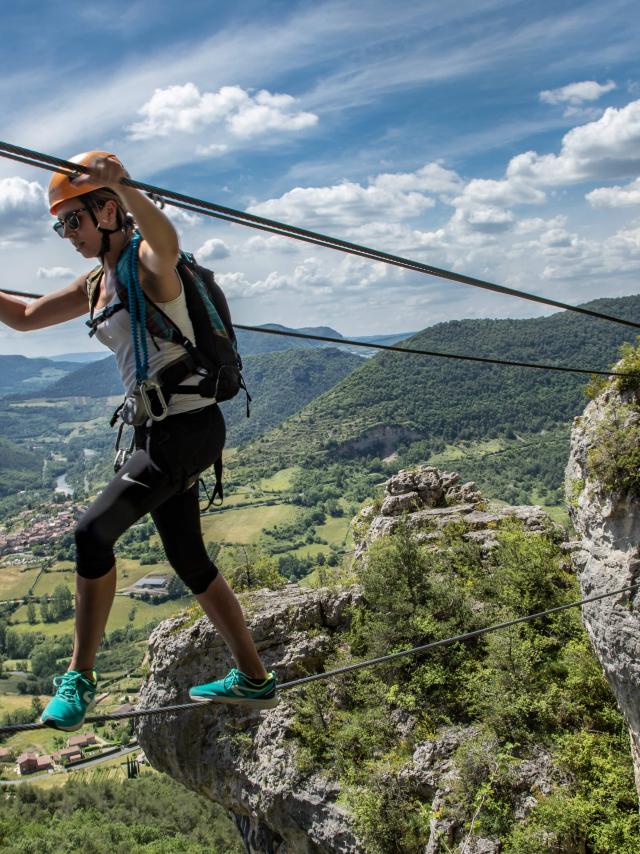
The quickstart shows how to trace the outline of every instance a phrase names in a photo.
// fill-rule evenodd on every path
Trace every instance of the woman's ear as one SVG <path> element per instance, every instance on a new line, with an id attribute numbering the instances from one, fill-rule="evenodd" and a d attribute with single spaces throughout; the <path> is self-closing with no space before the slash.
<path id="1" fill-rule="evenodd" d="M 118 208 L 117 203 L 113 200 L 108 200 L 103 206 L 100 211 L 99 222 L 100 226 L 112 229 L 117 228 L 119 223 L 118 216 Z"/>

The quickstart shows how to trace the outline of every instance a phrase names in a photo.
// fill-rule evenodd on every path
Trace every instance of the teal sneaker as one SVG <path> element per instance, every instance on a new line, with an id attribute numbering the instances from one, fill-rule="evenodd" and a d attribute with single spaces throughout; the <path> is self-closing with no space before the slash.
<path id="1" fill-rule="evenodd" d="M 213 682 L 192 687 L 189 691 L 189 698 L 196 702 L 212 702 L 238 704 L 246 705 L 260 709 L 272 708 L 278 705 L 280 699 L 277 693 L 275 673 L 270 673 L 264 681 L 253 680 L 237 669 L 233 668 L 224 678 Z"/>
<path id="2" fill-rule="evenodd" d="M 57 689 L 55 694 L 49 702 L 41 715 L 40 722 L 48 726 L 65 731 L 75 731 L 83 725 L 85 717 L 95 705 L 97 684 L 76 671 L 69 671 L 63 675 L 54 677 L 53 683 Z"/>

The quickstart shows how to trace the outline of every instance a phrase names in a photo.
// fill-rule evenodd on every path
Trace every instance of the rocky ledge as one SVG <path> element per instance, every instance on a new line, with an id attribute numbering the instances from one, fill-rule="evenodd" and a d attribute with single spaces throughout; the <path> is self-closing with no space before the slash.
<path id="1" fill-rule="evenodd" d="M 302 774 L 298 767 L 292 729 L 294 715 L 291 692 L 285 691 L 280 706 L 270 711 L 249 713 L 240 706 L 203 706 L 193 710 L 140 718 L 137 735 L 152 765 L 192 789 L 225 806 L 233 813 L 249 854 L 367 854 L 356 835 L 351 816 L 340 803 L 340 784 L 323 774 Z M 358 554 L 364 558 L 369 543 L 393 530 L 402 516 L 418 538 L 428 538 L 448 522 L 464 519 L 467 535 L 491 549 L 498 523 L 510 517 L 520 520 L 529 531 L 549 531 L 554 526 L 539 507 L 505 507 L 489 510 L 473 484 L 460 484 L 458 475 L 425 466 L 413 471 L 402 471 L 387 482 L 380 514 L 368 508 L 356 519 Z M 351 607 L 361 599 L 357 587 L 344 590 L 310 590 L 291 585 L 281 591 L 258 591 L 242 602 L 256 643 L 268 667 L 276 670 L 280 683 L 322 670 L 330 650 L 349 625 Z M 141 705 L 148 708 L 186 702 L 188 687 L 227 671 L 232 663 L 225 646 L 207 619 L 186 615 L 163 622 L 151 635 L 149 653 L 150 674 L 141 694 Z M 426 854 L 441 854 L 460 841 L 461 828 L 439 810 L 455 783 L 454 753 L 465 740 L 478 736 L 472 727 L 445 727 L 427 741 L 418 744 L 402 773 L 410 788 L 434 808 Z M 550 757 L 542 749 L 536 757 L 520 764 L 514 778 L 519 814 L 524 817 L 536 802 L 534 792 L 550 793 L 556 776 Z M 468 835 L 465 840 L 465 854 L 493 854 L 501 849 L 499 841 Z M 401 740 L 413 726 L 410 717 L 400 712 L 394 722 Z M 489 754 L 497 748 L 488 744 Z"/>
<path id="2" fill-rule="evenodd" d="M 533 533 L 555 533 L 560 540 L 564 535 L 563 530 L 554 524 L 540 506 L 502 506 L 489 508 L 473 482 L 461 484 L 459 473 L 442 471 L 432 466 L 422 465 L 415 469 L 401 471 L 386 482 L 382 504 L 379 508 L 374 504 L 366 506 L 354 520 L 353 529 L 356 542 L 355 558 L 363 558 L 371 543 L 394 532 L 403 524 L 411 530 L 417 542 L 437 541 L 443 528 L 453 522 L 463 522 L 466 530 L 464 538 L 477 543 L 485 552 L 497 546 L 496 532 L 501 522 L 510 518 L 520 520 L 526 529 Z"/>

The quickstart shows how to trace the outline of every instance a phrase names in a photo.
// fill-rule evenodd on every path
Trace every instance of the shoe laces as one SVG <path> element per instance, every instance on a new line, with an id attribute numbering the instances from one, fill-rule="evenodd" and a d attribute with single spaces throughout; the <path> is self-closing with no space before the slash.
<path id="1" fill-rule="evenodd" d="M 239 670 L 234 667 L 224 678 L 223 682 L 225 690 L 227 690 L 236 685 L 241 683 L 241 674 Z"/>
<path id="2" fill-rule="evenodd" d="M 61 676 L 54 677 L 53 682 L 54 686 L 57 688 L 56 695 L 72 700 L 78 696 L 78 690 L 77 683 L 81 676 L 82 675 L 69 671 Z"/>

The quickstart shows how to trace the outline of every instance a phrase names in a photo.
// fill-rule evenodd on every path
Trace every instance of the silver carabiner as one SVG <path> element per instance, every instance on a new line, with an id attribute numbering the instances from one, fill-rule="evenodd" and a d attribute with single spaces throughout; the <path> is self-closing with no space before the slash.
<path id="1" fill-rule="evenodd" d="M 161 386 L 156 382 L 152 380 L 144 380 L 138 384 L 138 389 L 148 417 L 153 421 L 162 421 L 168 416 L 168 404 L 164 396 Z M 149 392 L 155 395 L 160 406 L 160 413 L 155 415 L 152 403 L 149 394 Z"/>
<path id="2" fill-rule="evenodd" d="M 135 432 L 132 437 L 128 448 L 120 447 L 120 444 L 125 424 L 125 422 L 121 420 L 118 430 L 115 446 L 114 445 L 116 452 L 114 460 L 114 472 L 118 473 L 119 471 L 127 461 L 131 455 L 133 451 L 135 443 Z"/>

